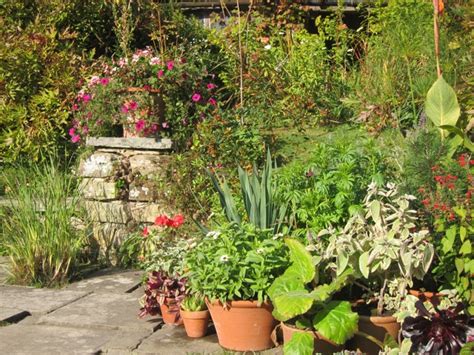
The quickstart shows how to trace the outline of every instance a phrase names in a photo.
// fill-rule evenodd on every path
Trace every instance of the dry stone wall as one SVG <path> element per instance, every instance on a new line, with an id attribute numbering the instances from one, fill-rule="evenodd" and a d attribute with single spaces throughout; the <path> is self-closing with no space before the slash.
<path id="1" fill-rule="evenodd" d="M 79 175 L 81 179 L 81 189 L 85 207 L 92 226 L 93 234 L 101 255 L 109 264 L 116 264 L 118 248 L 129 233 L 134 232 L 139 224 L 153 223 L 157 215 L 162 213 L 173 214 L 165 201 L 169 188 L 166 173 L 171 157 L 172 141 L 147 138 L 92 138 L 87 141 L 88 145 L 93 147 L 93 152 L 81 160 L 79 168 Z"/>

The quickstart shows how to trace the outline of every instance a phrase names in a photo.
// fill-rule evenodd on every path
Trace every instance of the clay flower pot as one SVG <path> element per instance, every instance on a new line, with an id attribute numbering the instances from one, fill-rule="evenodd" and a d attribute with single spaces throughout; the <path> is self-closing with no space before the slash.
<path id="1" fill-rule="evenodd" d="M 423 298 L 429 301 L 430 301 L 434 298 L 442 298 L 443 296 L 444 295 L 436 292 L 425 292 L 417 290 L 413 290 L 411 289 L 407 291 L 409 294 L 419 298 Z"/>
<path id="2" fill-rule="evenodd" d="M 200 311 L 187 311 L 181 310 L 180 313 L 182 319 L 184 323 L 185 330 L 188 336 L 192 338 L 198 338 L 203 337 L 206 335 L 208 327 L 210 315 L 208 310 Z"/>
<path id="3" fill-rule="evenodd" d="M 180 311 L 178 307 L 176 306 L 176 302 L 174 299 L 170 298 L 166 298 L 163 304 L 160 305 L 160 308 L 163 322 L 166 324 L 175 325 L 182 325 L 183 321 L 180 315 Z"/>
<path id="4" fill-rule="evenodd" d="M 284 344 L 290 341 L 294 333 L 307 333 L 311 334 L 314 339 L 314 351 L 317 353 L 328 354 L 332 354 L 344 350 L 344 345 L 338 345 L 320 335 L 319 333 L 311 331 L 298 329 L 294 327 L 281 323 L 281 329 L 282 329 Z"/>
<path id="5" fill-rule="evenodd" d="M 359 331 L 365 333 L 374 337 L 378 340 L 383 343 L 386 334 L 389 334 L 397 342 L 400 329 L 400 322 L 399 324 L 394 316 L 361 316 L 359 318 Z M 364 353 L 373 354 L 377 354 L 381 350 L 378 345 L 361 335 L 356 334 L 354 338 L 354 343 L 356 347 Z"/>
<path id="6" fill-rule="evenodd" d="M 271 334 L 277 323 L 272 314 L 273 306 L 267 302 L 258 306 L 258 301 L 234 301 L 228 302 L 225 308 L 219 301 L 211 301 L 205 300 L 209 310 L 217 333 L 219 344 L 226 349 L 237 351 L 259 351 L 272 348 L 274 345 L 271 339 Z"/>

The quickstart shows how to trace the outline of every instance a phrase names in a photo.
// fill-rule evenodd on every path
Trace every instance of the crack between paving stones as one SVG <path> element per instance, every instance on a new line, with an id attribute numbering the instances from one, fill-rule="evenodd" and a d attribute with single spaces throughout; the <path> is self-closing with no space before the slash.
<path id="1" fill-rule="evenodd" d="M 77 298 L 71 301 L 50 310 L 44 313 L 44 315 L 50 314 L 51 313 L 64 307 L 72 304 L 94 293 L 93 292 L 92 290 L 84 295 Z"/>

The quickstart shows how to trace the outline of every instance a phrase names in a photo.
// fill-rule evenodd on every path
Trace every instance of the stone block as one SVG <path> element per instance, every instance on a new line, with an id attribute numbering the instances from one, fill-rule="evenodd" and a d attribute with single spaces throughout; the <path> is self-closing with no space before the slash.
<path id="1" fill-rule="evenodd" d="M 101 202 L 99 201 L 85 201 L 85 205 L 88 215 L 93 222 L 97 222 L 118 223 L 125 224 L 131 220 L 131 215 L 129 207 L 127 203 L 122 201 Z"/>
<path id="2" fill-rule="evenodd" d="M 156 186 L 150 183 L 144 183 L 143 185 L 139 185 L 132 183 L 129 187 L 129 201 L 145 201 L 150 202 L 156 200 L 158 197 L 158 192 Z"/>
<path id="3" fill-rule="evenodd" d="M 111 265 L 118 265 L 118 251 L 122 243 L 130 233 L 126 225 L 118 223 L 103 223 L 99 222 L 93 224 L 93 236 L 99 247 L 99 255 L 104 258 L 107 263 Z"/>
<path id="4" fill-rule="evenodd" d="M 82 195 L 85 199 L 104 200 L 112 200 L 118 198 L 118 189 L 117 189 L 114 181 L 108 181 L 102 178 L 84 178 L 81 182 L 80 187 L 79 187 Z"/>
<path id="5" fill-rule="evenodd" d="M 96 152 L 90 156 L 86 159 L 81 161 L 79 168 L 79 176 L 86 177 L 102 178 L 107 177 L 113 176 L 115 172 L 115 168 L 120 165 L 121 156 L 117 154 L 100 152 Z"/>
<path id="6" fill-rule="evenodd" d="M 113 268 L 107 268 L 109 269 L 100 270 L 82 280 L 73 283 L 67 286 L 67 290 L 74 290 L 98 293 L 120 293 L 118 294 L 131 293 L 142 284 L 143 271 L 125 271 Z M 141 290 L 140 297 L 143 293 L 143 290 Z"/>
<path id="7" fill-rule="evenodd" d="M 142 223 L 154 223 L 157 216 L 164 213 L 169 215 L 173 213 L 166 205 L 165 203 L 155 203 L 135 202 L 130 202 L 129 205 L 132 217 L 134 221 Z"/>
<path id="8" fill-rule="evenodd" d="M 170 159 L 170 155 L 164 155 L 138 154 L 129 157 L 130 165 L 131 170 L 133 175 L 139 174 L 144 177 L 163 176 L 164 178 L 165 171 L 169 163 Z"/>
<path id="9" fill-rule="evenodd" d="M 168 151 L 172 149 L 173 143 L 170 139 L 166 138 L 152 138 L 136 137 L 130 138 L 108 137 L 88 137 L 86 141 L 86 145 L 90 146 L 106 148 L 115 148 L 130 149 Z"/>

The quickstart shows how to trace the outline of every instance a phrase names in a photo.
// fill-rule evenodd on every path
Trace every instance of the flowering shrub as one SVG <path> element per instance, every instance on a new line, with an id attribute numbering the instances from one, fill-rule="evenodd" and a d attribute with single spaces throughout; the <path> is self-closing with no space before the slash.
<path id="1" fill-rule="evenodd" d="M 89 135 L 112 134 L 114 126 L 123 125 L 125 133 L 141 136 L 171 135 L 178 141 L 185 141 L 192 132 L 193 126 L 204 119 L 219 104 L 215 95 L 217 86 L 212 80 L 213 76 L 208 74 L 206 69 L 183 57 L 167 59 L 158 57 L 150 47 L 143 50 L 136 50 L 131 59 L 123 58 L 102 64 L 100 72 L 86 81 L 76 97 L 71 108 L 74 118 L 69 133 L 72 141 L 76 143 L 81 141 L 82 137 Z"/>
<path id="2" fill-rule="evenodd" d="M 281 235 L 275 234 L 270 229 L 262 230 L 249 223 L 242 222 L 241 224 L 233 223 L 227 224 L 214 231 L 209 232 L 206 236 L 186 257 L 186 264 L 188 285 L 191 292 L 198 292 L 211 300 L 219 300 L 223 303 L 234 300 L 257 300 L 261 302 L 268 298 L 267 291 L 275 278 L 282 274 L 289 264 L 288 252 Z"/>
<path id="3" fill-rule="evenodd" d="M 194 238 L 185 238 L 184 232 L 181 228 L 185 221 L 184 216 L 180 214 L 170 217 L 164 214 L 156 217 L 154 225 L 150 226 L 146 226 L 142 229 L 132 234 L 125 240 L 120 249 L 121 261 L 123 265 L 132 265 L 150 271 L 161 271 L 171 275 L 179 275 L 183 274 L 183 260 L 187 252 L 196 244 Z"/>

